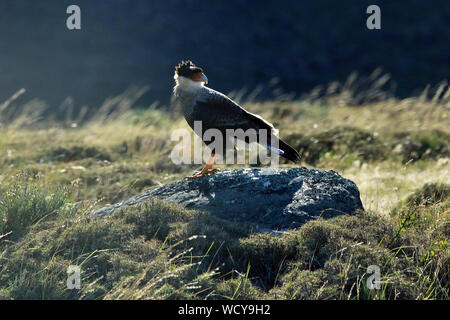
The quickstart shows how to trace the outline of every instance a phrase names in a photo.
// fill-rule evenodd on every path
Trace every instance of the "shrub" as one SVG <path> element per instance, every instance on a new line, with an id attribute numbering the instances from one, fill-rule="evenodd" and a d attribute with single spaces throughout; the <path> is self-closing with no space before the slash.
<path id="1" fill-rule="evenodd" d="M 412 227 L 420 232 L 433 228 L 436 235 L 440 233 L 445 237 L 450 237 L 450 227 L 448 222 L 450 218 L 450 185 L 444 184 L 433 183 L 431 184 L 426 184 L 420 189 L 411 194 L 405 201 L 398 205 L 393 209 L 392 214 L 397 221 L 405 227 Z"/>
<path id="2" fill-rule="evenodd" d="M 353 152 L 359 158 L 366 161 L 375 160 L 383 160 L 386 156 L 386 152 L 382 143 L 372 134 L 360 129 L 349 127 L 336 127 L 319 133 L 306 136 L 301 134 L 296 133 L 286 137 L 286 141 L 295 148 L 306 162 L 313 165 L 317 163 L 323 155 L 329 152 L 340 155 L 345 155 Z"/>
<path id="3" fill-rule="evenodd" d="M 68 214 L 69 210 L 65 206 L 68 197 L 68 193 L 65 189 L 60 189 L 53 192 L 42 188 L 26 174 L 19 174 L 14 177 L 11 185 L 4 189 L 0 189 L 0 235 L 10 233 L 12 238 L 17 239 L 28 232 L 29 228 L 34 224 L 45 218 L 49 218 L 61 215 Z"/>
<path id="4" fill-rule="evenodd" d="M 449 144 L 450 138 L 449 134 L 439 130 L 433 130 L 429 131 L 424 131 L 412 134 L 405 132 L 394 134 L 394 141 L 392 144 L 393 151 L 401 156 L 403 162 L 416 161 L 422 159 L 435 159 L 447 157 L 450 157 L 450 148 Z"/>

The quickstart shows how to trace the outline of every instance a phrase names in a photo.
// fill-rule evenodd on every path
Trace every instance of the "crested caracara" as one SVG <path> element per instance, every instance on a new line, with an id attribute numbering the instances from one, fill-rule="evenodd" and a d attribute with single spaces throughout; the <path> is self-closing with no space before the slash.
<path id="1" fill-rule="evenodd" d="M 190 127 L 194 130 L 194 122 L 201 121 L 202 133 L 196 132 L 207 145 L 212 142 L 203 140 L 203 133 L 209 129 L 218 129 L 226 138 L 226 130 L 231 129 L 235 130 L 240 129 L 244 130 L 255 129 L 257 133 L 262 129 L 268 130 L 269 141 L 264 141 L 256 140 L 259 144 L 287 159 L 296 163 L 300 161 L 300 155 L 290 146 L 282 140 L 278 138 L 278 131 L 268 122 L 258 115 L 251 113 L 247 111 L 225 95 L 205 86 L 209 82 L 202 69 L 196 66 L 190 61 L 182 61 L 175 69 L 175 73 L 174 78 L 176 83 L 174 90 L 175 102 L 179 104 L 186 120 Z M 222 150 L 212 150 L 211 157 L 204 168 L 199 172 L 194 174 L 191 178 L 198 178 L 211 173 L 215 172 L 213 167 L 215 155 L 219 153 L 223 155 L 227 154 L 225 142 Z M 274 137 L 277 143 L 272 142 Z M 273 148 L 274 144 L 279 146 Z"/>

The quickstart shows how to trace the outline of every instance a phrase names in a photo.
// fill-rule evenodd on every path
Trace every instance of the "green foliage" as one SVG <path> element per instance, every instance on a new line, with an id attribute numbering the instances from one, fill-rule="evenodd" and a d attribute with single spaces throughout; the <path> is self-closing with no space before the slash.
<path id="1" fill-rule="evenodd" d="M 249 110 L 273 120 L 285 139 L 302 153 L 304 162 L 325 169 L 341 170 L 341 174 L 357 182 L 367 213 L 310 221 L 297 230 L 277 233 L 261 233 L 244 224 L 222 219 L 211 214 L 190 211 L 175 205 L 150 199 L 140 204 L 119 210 L 112 217 L 96 218 L 85 215 L 91 210 L 123 200 L 147 188 L 168 183 L 192 173 L 197 166 L 173 164 L 169 158 L 171 148 L 170 129 L 186 125 L 174 115 L 158 109 L 131 111 L 122 114 L 106 108 L 101 115 L 75 128 L 63 127 L 30 130 L 16 129 L 20 125 L 0 129 L 0 155 L 0 299 L 449 299 L 449 184 L 423 182 L 445 180 L 448 134 L 444 125 L 448 113 L 442 104 L 418 100 L 385 102 L 356 108 L 335 107 L 333 100 L 311 100 L 286 102 L 250 103 Z M 81 265 L 82 290 L 66 289 L 67 269 L 69 265 Z M 366 283 L 370 264 L 381 268 L 381 289 L 370 290 Z M 387 202 L 383 210 L 377 210 L 381 202 Z"/>
<path id="2" fill-rule="evenodd" d="M 411 229 L 410 225 L 404 225 L 372 213 L 361 213 L 354 216 L 341 216 L 326 220 L 320 219 L 306 223 L 298 230 L 277 235 L 254 233 L 245 226 L 220 219 L 211 215 L 191 211 L 161 201 L 149 200 L 141 204 L 119 210 L 112 217 L 98 218 L 80 215 L 49 221 L 45 228 L 36 226 L 18 242 L 11 245 L 0 242 L 3 253 L 0 259 L 0 296 L 4 298 L 59 299 L 146 299 L 200 299 L 381 299 L 444 298 L 449 297 L 445 270 L 448 266 L 449 258 L 447 242 L 442 240 L 430 242 L 430 234 L 396 233 L 399 228 Z M 66 270 L 69 265 L 79 265 L 82 269 L 82 290 L 65 289 Z M 382 288 L 378 290 L 367 289 L 367 268 L 370 264 L 381 267 Z"/>
<path id="3" fill-rule="evenodd" d="M 450 157 L 450 135 L 447 133 L 440 130 L 433 130 L 429 131 L 423 131 L 412 134 L 403 132 L 395 134 L 392 144 L 394 152 L 401 155 L 403 163 L 410 161 L 417 161 L 423 159 L 433 159 Z"/>
<path id="4" fill-rule="evenodd" d="M 430 206 L 434 204 L 445 203 L 449 200 L 450 196 L 450 185 L 446 184 L 439 184 L 434 183 L 430 184 L 425 184 L 421 189 L 416 191 L 406 199 L 406 206 L 410 209 L 420 205 Z"/>
<path id="5" fill-rule="evenodd" d="M 39 158 L 46 158 L 51 161 L 60 161 L 67 162 L 89 158 L 93 158 L 99 160 L 104 160 L 111 161 L 111 156 L 105 151 L 99 148 L 93 147 L 74 146 L 70 148 L 59 147 L 46 152 L 44 156 Z"/>
<path id="6" fill-rule="evenodd" d="M 315 164 L 327 153 L 340 155 L 340 156 L 353 153 L 359 158 L 366 161 L 373 160 L 383 160 L 386 156 L 386 149 L 380 141 L 372 134 L 356 128 L 348 127 L 336 127 L 318 134 L 304 135 L 297 133 L 286 137 L 286 141 L 297 149 L 305 161 L 310 164 Z"/>
<path id="7" fill-rule="evenodd" d="M 450 221 L 450 186 L 446 184 L 434 184 L 426 184 L 420 189 L 411 194 L 403 203 L 395 207 L 392 212 L 393 216 L 400 222 L 401 227 L 398 231 L 402 232 L 411 227 L 415 229 L 419 232 L 432 229 L 436 234 L 446 238 L 450 237 L 450 227 L 448 222 Z"/>
<path id="8" fill-rule="evenodd" d="M 45 230 L 38 233 L 32 232 L 25 236 L 23 240 L 10 246 L 3 246 L 5 253 L 0 259 L 0 286 L 3 296 L 19 299 L 101 298 L 108 294 L 112 298 L 117 298 L 130 286 L 136 282 L 137 287 L 141 288 L 152 281 L 155 290 L 168 283 L 178 290 L 182 286 L 177 284 L 174 278 L 189 282 L 203 275 L 193 272 L 196 261 L 190 261 L 189 250 L 180 249 L 181 243 L 188 242 L 195 243 L 196 236 L 178 243 L 169 243 L 162 237 L 160 231 L 165 223 L 173 223 L 181 219 L 187 219 L 192 213 L 172 205 L 150 201 L 141 206 L 133 207 L 129 215 L 119 211 L 115 217 L 102 219 L 82 216 L 56 220 Z M 66 270 L 69 265 L 79 265 L 82 269 L 82 281 L 84 290 L 72 291 L 66 288 Z M 128 290 L 127 296 L 133 292 L 137 295 L 137 290 Z M 151 296 L 154 292 L 145 292 L 145 296 Z M 121 287 L 123 292 L 115 292 Z"/>
<path id="9" fill-rule="evenodd" d="M 11 238 L 17 239 L 27 233 L 31 226 L 46 218 L 53 218 L 69 214 L 70 210 L 64 207 L 68 198 L 68 192 L 63 189 L 57 190 L 53 192 L 43 189 L 39 185 L 39 181 L 36 182 L 25 173 L 21 173 L 13 177 L 13 181 L 9 187 L 0 189 L 0 234 L 12 233 Z"/>

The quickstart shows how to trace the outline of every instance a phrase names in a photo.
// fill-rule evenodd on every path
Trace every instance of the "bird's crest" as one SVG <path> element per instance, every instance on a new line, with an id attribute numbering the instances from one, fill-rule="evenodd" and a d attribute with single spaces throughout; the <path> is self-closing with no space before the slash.
<path id="1" fill-rule="evenodd" d="M 176 66 L 175 68 L 175 72 L 178 76 L 182 76 L 189 77 L 193 74 L 198 72 L 202 72 L 204 71 L 200 68 L 195 66 L 195 65 L 192 61 L 188 60 L 187 61 L 183 61 Z"/>
<path id="2" fill-rule="evenodd" d="M 175 72 L 178 73 L 189 70 L 191 66 L 194 67 L 196 66 L 191 62 L 193 61 L 188 60 L 187 61 L 183 61 L 178 64 L 175 68 Z"/>

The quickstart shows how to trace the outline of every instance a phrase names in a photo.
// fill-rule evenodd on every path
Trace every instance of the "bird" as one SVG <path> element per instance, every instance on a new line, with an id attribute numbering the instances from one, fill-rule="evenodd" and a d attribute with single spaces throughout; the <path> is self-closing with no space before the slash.
<path id="1" fill-rule="evenodd" d="M 224 94 L 206 86 L 208 79 L 202 68 L 196 66 L 191 60 L 182 61 L 176 66 L 174 75 L 175 85 L 173 89 L 173 93 L 174 101 L 181 111 L 188 125 L 195 131 L 194 126 L 195 122 L 201 121 L 202 127 L 202 132 L 196 132 L 208 147 L 211 143 L 210 141 L 205 141 L 203 133 L 209 129 L 218 129 L 225 137 L 227 128 L 235 130 L 240 129 L 244 130 L 252 129 L 256 130 L 258 142 L 272 152 L 275 152 L 281 156 L 295 163 L 300 162 L 300 155 L 294 148 L 278 137 L 278 130 L 270 123 L 258 115 L 248 111 Z M 218 150 L 211 150 L 211 155 L 204 168 L 200 171 L 193 174 L 188 178 L 195 179 L 200 178 L 206 175 L 215 173 L 214 162 L 217 154 L 226 155 L 226 145 Z M 273 140 L 267 141 L 261 141 L 259 132 L 262 128 L 268 131 Z"/>

